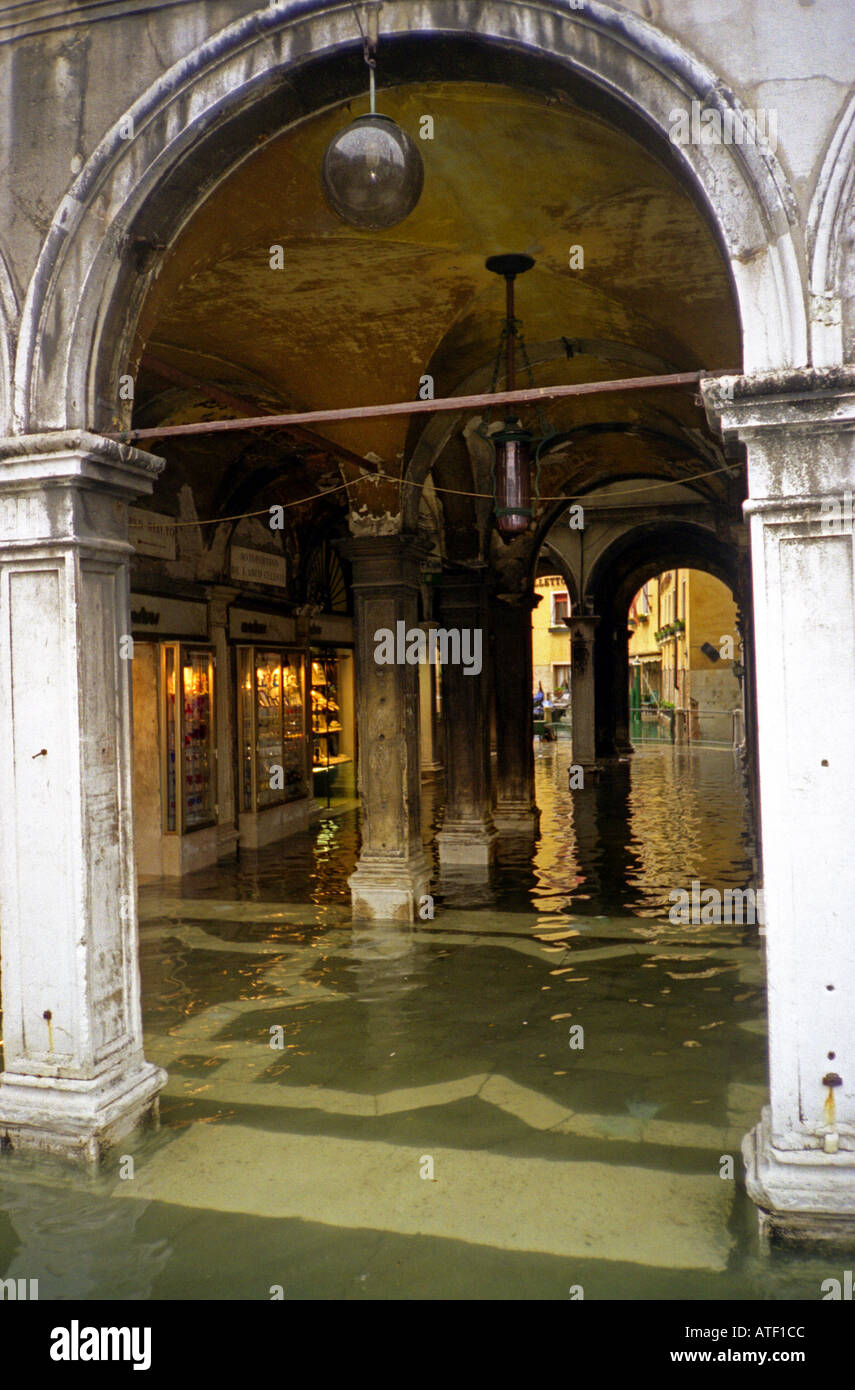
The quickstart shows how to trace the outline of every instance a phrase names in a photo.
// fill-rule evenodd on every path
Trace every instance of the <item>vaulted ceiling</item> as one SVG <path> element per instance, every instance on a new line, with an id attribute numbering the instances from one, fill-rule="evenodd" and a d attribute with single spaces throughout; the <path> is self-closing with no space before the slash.
<path id="1" fill-rule="evenodd" d="M 415 399 L 422 374 L 434 376 L 436 396 L 489 388 L 504 305 L 504 285 L 483 268 L 487 255 L 526 251 L 537 265 L 517 282 L 517 304 L 538 385 L 697 369 L 739 369 L 739 324 L 727 271 L 714 237 L 696 203 L 641 126 L 632 136 L 573 95 L 491 81 L 430 82 L 380 90 L 377 106 L 416 137 L 424 114 L 433 117 L 433 140 L 417 141 L 425 166 L 424 194 L 408 220 L 385 232 L 360 231 L 342 223 L 324 199 L 320 178 L 321 157 L 332 134 L 367 107 L 364 100 L 324 110 L 263 144 L 217 187 L 177 239 L 145 306 L 139 329 L 140 366 L 134 423 L 143 426 L 239 413 L 187 381 L 196 379 L 267 412 L 361 405 Z M 398 476 L 411 460 L 429 417 L 396 417 L 323 425 L 321 443 L 281 432 L 200 437 L 159 446 L 172 465 L 160 488 L 191 480 L 202 507 L 224 514 L 253 495 L 289 500 L 328 488 L 336 476 L 355 477 L 354 455 L 377 460 L 384 471 Z M 572 399 L 549 406 L 549 423 L 567 435 L 542 479 L 547 495 L 583 490 L 609 478 L 681 476 L 716 467 L 718 456 L 691 388 Z M 449 441 L 434 473 L 437 484 L 466 490 L 474 485 L 470 456 L 459 434 Z M 729 488 L 714 477 L 698 486 L 723 499 Z M 270 247 L 282 246 L 284 269 L 270 269 Z M 570 268 L 573 246 L 582 246 L 584 268 Z M 166 380 L 158 363 L 180 371 L 180 380 Z"/>

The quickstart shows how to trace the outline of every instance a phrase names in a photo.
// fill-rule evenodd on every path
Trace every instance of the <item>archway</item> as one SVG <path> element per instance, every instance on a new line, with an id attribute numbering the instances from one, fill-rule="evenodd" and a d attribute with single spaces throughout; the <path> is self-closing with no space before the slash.
<path id="1" fill-rule="evenodd" d="M 351 12 L 319 4 L 293 18 L 271 8 L 240 20 L 198 47 L 149 89 L 103 139 L 54 216 L 24 305 L 16 367 L 14 427 L 23 434 L 47 427 L 108 428 L 116 423 L 115 383 L 132 360 L 135 323 L 168 245 L 216 184 L 245 159 L 247 151 L 310 109 L 341 102 L 363 86 L 354 21 Z M 434 70 L 449 74 L 448 36 L 470 60 L 474 49 L 512 52 L 516 61 L 561 73 L 618 120 L 640 121 L 703 202 L 726 251 L 741 308 L 745 370 L 797 365 L 807 360 L 806 327 L 785 182 L 772 152 L 755 144 L 674 145 L 669 142 L 674 110 L 695 99 L 723 111 L 733 107 L 726 89 L 702 63 L 643 21 L 594 3 L 572 16 L 557 7 L 503 4 L 471 14 L 444 0 L 433 0 L 420 10 L 421 32 L 411 38 L 409 6 L 401 3 L 384 6 L 388 78 L 424 70 L 433 40 Z"/>

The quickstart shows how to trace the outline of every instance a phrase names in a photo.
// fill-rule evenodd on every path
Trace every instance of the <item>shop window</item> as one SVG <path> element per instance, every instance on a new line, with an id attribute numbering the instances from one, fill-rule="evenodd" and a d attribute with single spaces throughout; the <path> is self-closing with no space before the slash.
<path id="1" fill-rule="evenodd" d="M 164 784 L 166 791 L 164 810 L 165 830 L 185 834 L 216 822 L 213 723 L 213 651 L 207 648 L 170 643 L 162 647 L 163 739 Z"/>
<path id="2" fill-rule="evenodd" d="M 238 674 L 240 699 L 239 720 L 241 755 L 241 796 L 243 811 L 259 811 L 306 795 L 306 742 L 304 728 L 304 654 L 300 651 L 243 647 L 238 649 Z"/>
<path id="3" fill-rule="evenodd" d="M 352 679 L 345 681 L 346 664 L 351 658 L 315 651 L 312 655 L 311 671 L 312 677 L 311 699 L 312 705 L 312 752 L 314 796 L 327 803 L 356 795 L 355 778 Z"/>

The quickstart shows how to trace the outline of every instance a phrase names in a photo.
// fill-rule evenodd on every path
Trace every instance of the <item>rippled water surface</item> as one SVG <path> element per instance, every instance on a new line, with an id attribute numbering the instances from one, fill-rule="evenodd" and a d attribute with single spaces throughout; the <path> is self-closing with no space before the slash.
<path id="1" fill-rule="evenodd" d="M 744 1194 L 739 1143 L 765 1101 L 763 941 L 753 925 L 680 925 L 667 920 L 674 888 L 746 887 L 752 880 L 739 774 L 729 751 L 649 747 L 607 770 L 581 793 L 568 791 L 569 747 L 559 742 L 536 751 L 541 833 L 534 846 L 503 841 L 499 866 L 490 878 L 437 877 L 435 918 L 409 927 L 351 924 L 347 883 L 359 844 L 356 812 L 334 818 L 247 861 L 140 889 L 141 957 L 147 1056 L 169 1070 L 160 1128 L 94 1181 L 14 1157 L 1 1160 L 0 1275 L 39 1279 L 41 1298 L 265 1298 L 279 1285 L 287 1298 L 567 1298 L 580 1285 L 586 1298 L 818 1299 L 822 1279 L 839 1272 L 824 1260 L 760 1256 L 753 1207 Z M 429 842 L 440 791 L 426 788 L 425 837 Z"/>

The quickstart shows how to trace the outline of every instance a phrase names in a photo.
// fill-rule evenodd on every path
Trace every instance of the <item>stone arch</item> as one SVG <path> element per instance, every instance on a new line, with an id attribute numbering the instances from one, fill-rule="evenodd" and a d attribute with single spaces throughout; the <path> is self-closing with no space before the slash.
<path id="1" fill-rule="evenodd" d="M 814 193 L 808 220 L 808 242 L 810 258 L 810 307 L 811 361 L 818 367 L 838 365 L 855 357 L 855 98 L 854 94 L 848 102 L 831 138 Z"/>
<path id="2" fill-rule="evenodd" d="M 586 583 L 585 597 L 600 618 L 595 641 L 594 657 L 596 688 L 595 709 L 597 747 L 605 756 L 628 750 L 628 658 L 625 639 L 627 609 L 634 592 L 656 574 L 671 568 L 706 570 L 727 585 L 738 602 L 751 602 L 741 573 L 739 547 L 719 537 L 714 529 L 694 522 L 676 520 L 630 527 L 599 556 Z"/>
<path id="3" fill-rule="evenodd" d="M 359 49 L 353 9 L 315 0 L 298 8 L 273 5 L 245 16 L 205 41 L 160 77 L 105 135 L 56 211 L 26 296 L 16 362 L 14 426 L 19 432 L 78 426 L 105 430 L 118 422 L 111 385 L 130 362 L 135 322 L 165 250 L 212 188 L 267 138 L 308 113 L 288 81 L 308 61 Z M 644 21 L 597 0 L 588 0 L 584 10 L 570 9 L 564 1 L 496 0 L 474 8 L 448 0 L 385 0 L 382 30 L 388 40 L 408 38 L 434 36 L 497 45 L 561 64 L 667 140 L 674 111 L 696 100 L 723 113 L 738 110 L 736 98 L 709 68 L 671 38 Z M 772 151 L 750 141 L 741 145 L 672 146 L 687 178 L 707 208 L 728 257 L 742 317 L 745 372 L 802 365 L 808 360 L 804 292 L 794 240 L 794 200 Z"/>

